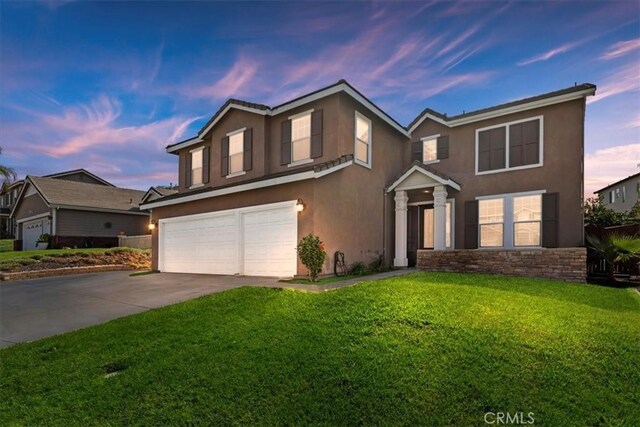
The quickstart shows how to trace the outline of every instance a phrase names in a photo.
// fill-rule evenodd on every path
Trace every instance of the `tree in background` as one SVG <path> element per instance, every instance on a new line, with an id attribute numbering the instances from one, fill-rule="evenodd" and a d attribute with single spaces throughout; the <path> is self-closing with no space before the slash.
<path id="1" fill-rule="evenodd" d="M 15 170 L 12 168 L 2 165 L 0 165 L 0 176 L 2 176 L 3 180 L 3 182 L 7 182 L 7 183 L 15 180 L 17 176 Z M 0 147 L 0 156 L 2 153 L 2 147 Z"/>
<path id="2" fill-rule="evenodd" d="M 602 204 L 601 199 L 593 197 L 586 200 L 584 206 L 584 210 L 585 226 L 592 227 L 606 227 L 622 225 L 632 223 L 630 212 L 618 212 Z"/>

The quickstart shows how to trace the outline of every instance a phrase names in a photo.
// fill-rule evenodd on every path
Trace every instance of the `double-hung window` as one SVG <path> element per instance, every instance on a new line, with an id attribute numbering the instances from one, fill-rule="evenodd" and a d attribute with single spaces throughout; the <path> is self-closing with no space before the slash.
<path id="1" fill-rule="evenodd" d="M 612 189 L 609 193 L 609 203 L 612 204 L 615 202 L 615 191 L 613 190 Z"/>
<path id="2" fill-rule="evenodd" d="M 514 246 L 541 246 L 542 195 L 536 195 L 520 196 L 513 197 L 513 226 Z"/>
<path id="3" fill-rule="evenodd" d="M 311 159 L 311 113 L 309 112 L 301 115 L 292 117 L 291 120 L 291 134 L 292 138 L 291 157 L 292 163 L 300 162 Z"/>
<path id="4" fill-rule="evenodd" d="M 433 162 L 433 161 L 437 160 L 437 136 L 432 138 L 424 139 L 422 143 L 423 145 L 423 163 Z"/>
<path id="5" fill-rule="evenodd" d="M 372 154 L 371 149 L 372 144 L 371 125 L 371 121 L 360 113 L 356 112 L 355 115 L 355 161 L 356 163 L 366 167 L 371 167 L 371 158 Z"/>
<path id="6" fill-rule="evenodd" d="M 509 194 L 500 196 L 478 199 L 478 214 L 479 248 L 488 248 L 538 247 L 542 245 L 542 193 L 533 193 Z"/>
<path id="7" fill-rule="evenodd" d="M 203 184 L 203 147 L 201 147 L 192 151 L 191 152 L 191 186 L 197 186 Z"/>
<path id="8" fill-rule="evenodd" d="M 504 246 L 504 198 L 496 198 L 494 199 L 486 199 L 480 200 L 478 204 L 479 214 L 479 230 L 480 236 L 479 240 L 481 248 L 501 247 Z"/>
<path id="9" fill-rule="evenodd" d="M 244 149 L 243 145 L 244 141 L 244 129 L 233 134 L 229 135 L 229 175 L 236 174 L 243 172 L 243 155 Z"/>

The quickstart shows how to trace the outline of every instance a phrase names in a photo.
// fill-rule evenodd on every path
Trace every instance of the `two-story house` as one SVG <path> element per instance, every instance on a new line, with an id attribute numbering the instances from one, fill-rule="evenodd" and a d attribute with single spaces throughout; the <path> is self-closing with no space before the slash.
<path id="1" fill-rule="evenodd" d="M 16 231 L 16 225 L 15 221 L 10 215 L 23 185 L 25 181 L 21 180 L 13 182 L 4 182 L 0 191 L 0 238 L 6 239 L 7 238 L 14 238 Z"/>
<path id="2" fill-rule="evenodd" d="M 178 192 L 143 204 L 152 212 L 153 244 L 153 268 L 159 271 L 267 276 L 291 276 L 305 273 L 305 268 L 297 261 L 296 242 L 310 232 L 321 237 L 329 255 L 324 272 L 332 272 L 334 251 L 342 251 L 348 263 L 381 259 L 394 267 L 429 266 L 429 253 L 473 251 L 476 257 L 502 257 L 506 263 L 515 254 L 552 254 L 552 248 L 571 248 L 583 245 L 582 216 L 584 116 L 586 97 L 595 93 L 595 85 L 586 84 L 453 117 L 426 109 L 406 128 L 344 80 L 275 107 L 229 99 L 193 138 L 168 146 L 167 152 L 177 156 L 180 176 Z"/>
<path id="3" fill-rule="evenodd" d="M 615 182 L 594 192 L 596 193 L 604 205 L 618 212 L 629 212 L 640 199 L 640 173 L 637 173 L 628 177 Z"/>

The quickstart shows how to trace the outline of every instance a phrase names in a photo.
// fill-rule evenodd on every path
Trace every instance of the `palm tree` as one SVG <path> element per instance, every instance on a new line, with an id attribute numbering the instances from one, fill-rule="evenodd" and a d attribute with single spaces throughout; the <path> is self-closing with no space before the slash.
<path id="1" fill-rule="evenodd" d="M 3 179 L 4 182 L 10 182 L 16 179 L 17 175 L 14 169 L 3 165 L 0 165 L 0 175 Z M 0 156 L 2 153 L 2 147 L 0 147 Z"/>
<path id="2" fill-rule="evenodd" d="M 617 263 L 626 262 L 633 259 L 640 258 L 640 238 L 633 236 L 626 236 L 614 235 L 601 239 L 593 235 L 587 235 L 586 238 L 590 247 L 605 259 L 607 266 L 607 276 L 610 281 L 615 282 L 615 266 Z"/>

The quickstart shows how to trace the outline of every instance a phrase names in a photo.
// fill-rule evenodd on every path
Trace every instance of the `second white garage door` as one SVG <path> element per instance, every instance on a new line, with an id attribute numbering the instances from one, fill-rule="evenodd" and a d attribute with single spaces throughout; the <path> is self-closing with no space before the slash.
<path id="1" fill-rule="evenodd" d="M 179 217 L 160 221 L 159 265 L 160 271 L 169 272 L 215 274 L 237 274 L 255 276 L 269 276 L 284 277 L 296 275 L 297 214 L 294 201 L 276 204 L 257 206 L 215 213 Z"/>

